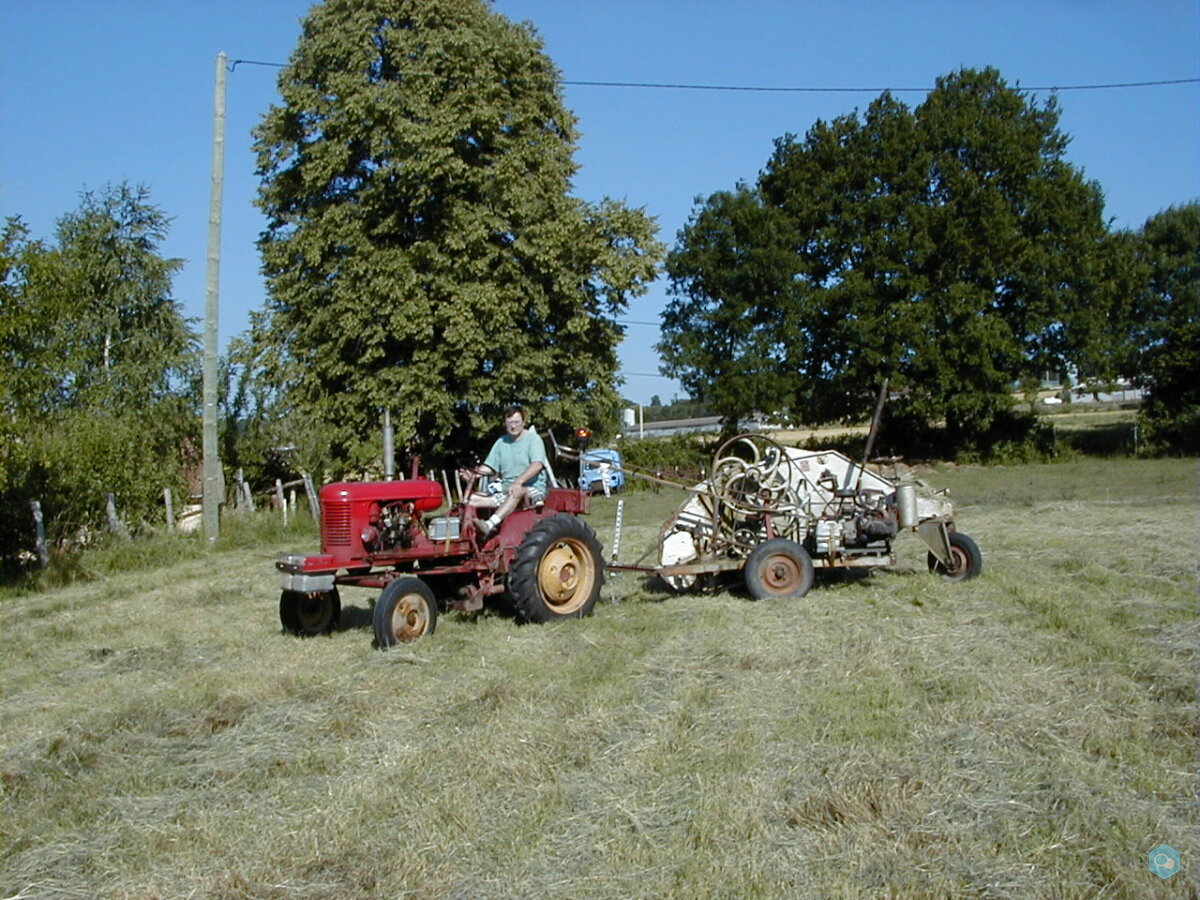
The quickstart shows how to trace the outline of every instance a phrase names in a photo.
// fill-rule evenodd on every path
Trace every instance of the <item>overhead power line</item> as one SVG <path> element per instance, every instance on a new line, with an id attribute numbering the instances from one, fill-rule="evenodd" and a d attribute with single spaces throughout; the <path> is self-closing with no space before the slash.
<path id="1" fill-rule="evenodd" d="M 855 87 L 755 86 L 718 85 L 675 83 L 625 82 L 563 80 L 563 84 L 577 86 L 635 88 L 675 90 L 796 93 L 872 93 L 929 92 L 931 87 Z M 1129 82 L 1098 84 L 1041 86 L 1027 87 L 1018 84 L 1014 86 L 1016 90 L 1037 91 L 1073 91 L 1162 86 L 1200 82 L 1200 78 L 1189 78 L 1138 82 Z"/>
<path id="2" fill-rule="evenodd" d="M 770 86 L 610 81 L 575 80 L 562 80 L 562 85 L 588 87 L 737 92 L 784 93 L 884 93 L 929 92 L 931 87 Z M 1016 90 L 1037 91 L 1075 91 L 1154 87 L 1200 83 L 1200 78 L 1185 78 L 1147 81 L 1067 85 L 1052 85 L 1025 87 L 1019 84 L 1014 86 Z M 284 68 L 284 63 L 242 59 L 235 59 L 229 65 L 229 71 L 233 71 L 240 65 Z M 435 74 L 427 72 L 410 74 Z"/>

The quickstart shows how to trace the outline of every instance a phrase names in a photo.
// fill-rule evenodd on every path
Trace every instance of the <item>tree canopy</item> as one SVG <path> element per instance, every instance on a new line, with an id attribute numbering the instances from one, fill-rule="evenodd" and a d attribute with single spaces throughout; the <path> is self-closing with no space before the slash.
<path id="1" fill-rule="evenodd" d="M 81 407 L 145 406 L 172 393 L 188 375 L 195 339 L 171 294 L 171 281 L 183 262 L 159 256 L 158 245 L 166 236 L 170 219 L 150 202 L 147 188 L 122 184 L 82 194 L 79 208 L 58 219 L 53 245 L 30 239 L 26 227 L 17 219 L 9 220 L 4 235 L 5 281 L 0 346 L 6 376 L 3 404 L 11 414 L 43 415 Z"/>
<path id="2" fill-rule="evenodd" d="M 0 431 L 4 440 L 0 460 L 0 546 L 0 569 L 12 563 L 16 548 L 28 544 L 29 500 L 39 500 L 60 533 L 103 520 L 105 494 L 114 493 L 122 513 L 133 520 L 148 516 L 159 505 L 163 486 L 181 487 L 197 431 L 195 393 L 197 369 L 196 340 L 170 291 L 180 261 L 161 257 L 158 246 L 166 234 L 170 219 L 150 201 L 146 188 L 122 184 L 83 194 L 78 209 L 59 218 L 52 242 L 33 239 L 19 218 L 7 221 L 0 247 Z"/>
<path id="3" fill-rule="evenodd" d="M 1059 111 L 1054 97 L 1041 103 L 1007 84 L 996 70 L 962 70 L 942 78 L 915 110 L 885 92 L 864 110 L 814 124 L 803 138 L 781 137 L 756 183 L 714 193 L 696 208 L 667 261 L 672 294 L 659 347 L 668 373 L 731 421 L 756 409 L 815 424 L 865 417 L 880 383 L 888 376 L 893 394 L 890 417 L 941 428 L 957 450 L 977 445 L 1005 421 L 1014 381 L 1080 364 L 1111 374 L 1117 362 L 1103 352 L 1125 289 L 1132 283 L 1128 248 L 1113 240 L 1104 221 L 1102 191 L 1064 158 L 1068 139 L 1058 128 Z"/>
<path id="4" fill-rule="evenodd" d="M 1131 369 L 1135 381 L 1148 392 L 1142 407 L 1142 421 L 1147 427 L 1147 438 L 1162 448 L 1200 454 L 1200 200 L 1170 208 L 1148 219 L 1138 234 L 1137 252 L 1150 277 L 1134 317 L 1134 354 Z"/>
<path id="5" fill-rule="evenodd" d="M 428 452 L 459 453 L 497 426 L 499 411 L 508 403 L 524 403 L 536 423 L 594 424 L 616 414 L 616 348 L 624 330 L 616 320 L 654 277 L 662 253 L 651 218 L 614 200 L 587 203 L 570 195 L 576 126 L 560 95 L 559 74 L 529 26 L 511 23 L 478 0 L 326 0 L 306 17 L 300 40 L 279 80 L 281 103 L 269 110 L 256 131 L 261 207 L 269 219 L 260 246 L 270 297 L 256 328 L 256 347 L 276 354 L 256 359 L 281 404 L 327 436 L 336 453 L 361 464 L 374 452 L 380 413 L 391 409 L 399 445 L 418 441 Z"/>

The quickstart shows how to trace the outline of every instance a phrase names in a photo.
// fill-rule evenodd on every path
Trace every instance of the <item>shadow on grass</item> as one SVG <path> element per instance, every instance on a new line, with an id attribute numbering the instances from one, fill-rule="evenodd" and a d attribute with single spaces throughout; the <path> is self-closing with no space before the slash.
<path id="1" fill-rule="evenodd" d="M 371 630 L 373 626 L 373 605 L 368 607 L 350 606 L 343 605 L 341 612 L 341 616 L 336 630 L 340 632 L 354 630 Z"/>

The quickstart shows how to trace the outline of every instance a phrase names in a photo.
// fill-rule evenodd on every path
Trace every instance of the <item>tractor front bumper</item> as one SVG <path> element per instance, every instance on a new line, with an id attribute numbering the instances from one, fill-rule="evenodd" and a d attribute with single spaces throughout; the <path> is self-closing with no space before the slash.
<path id="1" fill-rule="evenodd" d="M 307 593 L 333 590 L 335 583 L 335 573 L 328 570 L 332 561 L 332 557 L 283 554 L 278 557 L 276 562 L 281 590 Z"/>

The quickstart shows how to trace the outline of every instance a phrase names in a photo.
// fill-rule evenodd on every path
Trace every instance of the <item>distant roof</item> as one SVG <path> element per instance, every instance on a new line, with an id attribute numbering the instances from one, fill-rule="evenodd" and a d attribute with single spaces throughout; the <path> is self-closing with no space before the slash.
<path id="1" fill-rule="evenodd" d="M 644 422 L 643 426 L 647 429 L 677 429 L 707 427 L 721 424 L 722 417 L 718 416 L 701 417 L 672 420 L 664 420 Z"/>

